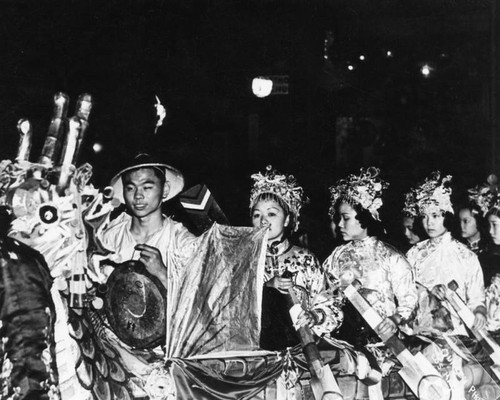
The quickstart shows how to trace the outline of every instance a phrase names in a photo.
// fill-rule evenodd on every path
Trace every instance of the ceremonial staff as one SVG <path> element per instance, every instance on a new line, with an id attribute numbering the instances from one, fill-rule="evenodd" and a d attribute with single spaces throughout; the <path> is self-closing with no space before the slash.
<path id="1" fill-rule="evenodd" d="M 453 280 L 448 283 L 448 290 L 445 290 L 446 299 L 452 306 L 468 328 L 469 328 L 480 343 L 494 364 L 491 369 L 499 379 L 500 377 L 500 347 L 485 328 L 479 329 L 474 329 L 474 322 L 475 318 L 474 314 L 467 306 L 457 292 L 458 286 L 457 281 Z"/>
<path id="2" fill-rule="evenodd" d="M 311 387 L 316 400 L 342 400 L 343 398 L 335 378 L 329 366 L 324 364 L 318 348 L 314 339 L 314 335 L 311 329 L 307 326 L 302 326 L 297 330 L 300 337 L 303 351 L 311 374 Z M 289 304 L 289 311 L 293 322 L 295 316 L 303 309 L 299 300 L 298 300 L 293 287 L 288 289 L 287 299 Z M 272 263 L 275 264 L 277 263 L 276 255 L 277 247 L 271 245 L 270 248 Z M 282 277 L 290 277 L 291 273 L 286 270 Z M 276 264 L 274 270 L 278 270 Z"/>
<path id="3" fill-rule="evenodd" d="M 440 375 L 431 363 L 419 352 L 413 356 L 395 333 L 383 334 L 378 328 L 383 321 L 383 319 L 378 313 L 358 291 L 362 284 L 358 280 L 354 280 L 344 291 L 344 294 L 374 331 L 378 334 L 387 347 L 391 350 L 401 363 L 403 368 L 398 372 L 416 396 L 421 400 L 446 400 L 451 398 L 451 390 L 448 384 Z"/>

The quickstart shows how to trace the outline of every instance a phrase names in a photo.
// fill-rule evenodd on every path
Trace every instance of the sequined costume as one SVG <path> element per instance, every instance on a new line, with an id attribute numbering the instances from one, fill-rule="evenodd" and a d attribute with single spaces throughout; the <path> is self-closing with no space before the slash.
<path id="1" fill-rule="evenodd" d="M 429 291 L 436 285 L 441 284 L 446 285 L 454 279 L 458 285 L 458 293 L 472 311 L 485 304 L 483 274 L 477 256 L 464 245 L 452 237 L 450 233 L 446 232 L 440 237 L 423 241 L 417 244 L 408 251 L 407 257 L 413 269 L 415 280 Z M 467 335 L 461 320 L 453 309 L 449 307 L 455 334 Z M 421 325 L 423 320 L 429 320 L 419 313 L 416 322 L 419 331 L 425 331 L 427 327 Z M 419 302 L 420 306 L 427 298 L 427 292 L 421 291 L 419 295 Z"/>
<path id="2" fill-rule="evenodd" d="M 333 299 L 327 297 L 324 290 L 325 286 L 324 275 L 317 258 L 308 250 L 291 244 L 287 239 L 273 247 L 273 252 L 268 249 L 264 276 L 265 283 L 276 276 L 281 276 L 286 272 L 293 274 L 294 290 L 297 297 L 308 310 L 313 310 L 318 317 L 318 322 L 312 329 L 316 335 L 322 336 L 334 330 L 341 324 L 343 317 L 340 307 L 335 306 Z M 264 286 L 261 347 L 274 350 L 293 346 L 300 342 L 288 312 L 286 295 L 273 288 Z"/>

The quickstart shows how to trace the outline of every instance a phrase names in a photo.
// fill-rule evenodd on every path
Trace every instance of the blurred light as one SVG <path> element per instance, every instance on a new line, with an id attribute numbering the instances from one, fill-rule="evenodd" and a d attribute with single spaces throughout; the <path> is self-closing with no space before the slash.
<path id="1" fill-rule="evenodd" d="M 258 77 L 253 79 L 252 84 L 252 88 L 253 94 L 257 97 L 261 98 L 269 96 L 272 90 L 273 86 L 273 82 L 271 79 L 263 77 Z"/>
<path id="2" fill-rule="evenodd" d="M 103 148 L 102 144 L 101 144 L 97 142 L 95 144 L 94 142 L 93 148 L 92 146 L 94 152 L 97 153 L 101 152 Z"/>
<path id="3" fill-rule="evenodd" d="M 394 56 L 393 55 L 392 51 L 388 50 L 386 53 L 386 57 L 390 58 Z"/>
<path id="4" fill-rule="evenodd" d="M 354 66 L 350 64 L 347 66 L 348 70 L 352 71 L 353 69 L 354 71 Z"/>
<path id="5" fill-rule="evenodd" d="M 423 66 L 422 64 L 421 70 L 420 68 L 421 73 L 424 77 L 428 77 L 431 73 L 433 69 L 428 64 L 424 64 Z"/>
<path id="6" fill-rule="evenodd" d="M 27 134 L 29 132 L 31 125 L 29 121 L 27 120 L 23 120 L 20 125 L 19 127 L 22 132 L 22 133 Z"/>
<path id="7" fill-rule="evenodd" d="M 365 60 L 365 56 L 364 55 L 360 55 L 359 58 L 362 62 L 363 61 Z"/>

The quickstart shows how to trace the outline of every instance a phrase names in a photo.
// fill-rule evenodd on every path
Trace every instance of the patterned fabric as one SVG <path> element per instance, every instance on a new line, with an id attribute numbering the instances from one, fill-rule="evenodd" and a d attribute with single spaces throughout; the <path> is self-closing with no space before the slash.
<path id="1" fill-rule="evenodd" d="M 446 286 L 454 279 L 458 285 L 457 292 L 471 310 L 479 306 L 485 306 L 483 274 L 477 256 L 463 244 L 456 240 L 448 232 L 438 238 L 425 240 L 417 244 L 408 251 L 407 257 L 413 269 L 416 281 L 428 290 L 432 290 L 435 285 L 442 284 Z M 451 314 L 455 334 L 467 335 L 465 328 L 457 314 L 452 308 L 448 307 Z M 426 302 L 428 295 L 424 290 L 419 297 L 419 304 Z M 417 320 L 421 321 L 427 318 L 417 312 Z M 419 326 L 417 321 L 418 330 L 425 330 L 425 326 Z"/>
<path id="2" fill-rule="evenodd" d="M 335 330 L 342 322 L 343 316 L 340 308 L 340 304 L 336 303 L 334 299 L 325 292 L 325 276 L 317 258 L 309 250 L 290 244 L 289 240 L 285 240 L 278 245 L 277 254 L 267 253 L 264 277 L 265 283 L 276 276 L 282 276 L 286 270 L 293 275 L 294 284 L 294 288 L 297 298 L 301 300 L 306 309 L 315 311 L 320 317 L 319 323 L 312 328 L 315 333 L 320 336 Z"/>
<path id="3" fill-rule="evenodd" d="M 214 224 L 211 229 L 199 237 L 195 237 L 181 224 L 174 221 L 165 217 L 162 229 L 150 237 L 146 244 L 159 248 L 168 273 L 167 302 L 167 330 L 166 357 L 184 357 L 216 351 L 249 350 L 258 348 L 260 326 L 261 292 L 263 281 L 265 230 L 256 230 L 252 228 L 239 228 Z M 139 258 L 139 252 L 133 251 L 136 243 L 130 232 L 131 217 L 123 213 L 101 234 L 103 245 L 115 250 L 113 261 L 120 262 Z"/>
<path id="4" fill-rule="evenodd" d="M 324 263 L 323 267 L 329 279 L 340 280 L 341 287 L 346 287 L 355 279 L 360 281 L 365 291 L 364 296 L 370 303 L 383 317 L 393 315 L 396 311 L 405 319 L 409 318 L 416 304 L 417 296 L 410 266 L 404 256 L 391 246 L 373 237 L 368 237 L 362 240 L 356 240 L 337 247 Z"/>

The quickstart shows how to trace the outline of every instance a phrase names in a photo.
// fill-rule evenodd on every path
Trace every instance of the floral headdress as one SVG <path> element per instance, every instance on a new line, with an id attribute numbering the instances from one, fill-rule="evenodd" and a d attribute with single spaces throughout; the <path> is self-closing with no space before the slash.
<path id="1" fill-rule="evenodd" d="M 297 185 L 295 177 L 291 175 L 280 174 L 269 165 L 268 165 L 264 174 L 260 173 L 254 174 L 250 177 L 254 180 L 254 183 L 250 195 L 250 209 L 252 209 L 260 195 L 267 193 L 273 194 L 280 198 L 288 206 L 289 210 L 295 217 L 294 231 L 298 230 L 300 211 L 303 205 L 309 201 L 304 194 L 303 188 Z"/>
<path id="2" fill-rule="evenodd" d="M 405 201 L 404 206 L 402 212 L 404 216 L 412 217 L 414 218 L 418 216 L 417 207 L 416 191 L 412 190 L 411 191 L 405 194 Z"/>
<path id="3" fill-rule="evenodd" d="M 468 200 L 473 204 L 477 205 L 481 211 L 484 217 L 491 208 L 495 207 L 500 208 L 500 199 L 498 191 L 498 182 L 497 178 L 494 174 L 488 175 L 487 182 L 468 190 Z"/>
<path id="4" fill-rule="evenodd" d="M 406 195 L 405 208 L 403 209 L 413 216 L 421 215 L 427 212 L 437 211 L 454 213 L 451 201 L 451 195 L 452 191 L 450 183 L 453 177 L 449 175 L 442 177 L 440 171 L 435 171 L 421 184 L 415 188 L 411 188 L 411 192 Z"/>
<path id="5" fill-rule="evenodd" d="M 335 204 L 340 200 L 345 201 L 350 204 L 359 204 L 365 209 L 369 211 L 376 220 L 380 220 L 378 210 L 383 204 L 381 197 L 383 190 L 387 188 L 389 184 L 378 177 L 380 170 L 374 167 L 370 167 L 365 170 L 362 167 L 360 176 L 352 174 L 345 179 L 341 179 L 334 185 L 330 187 L 331 199 L 331 204 L 329 214 L 333 217 L 335 213 Z"/>

